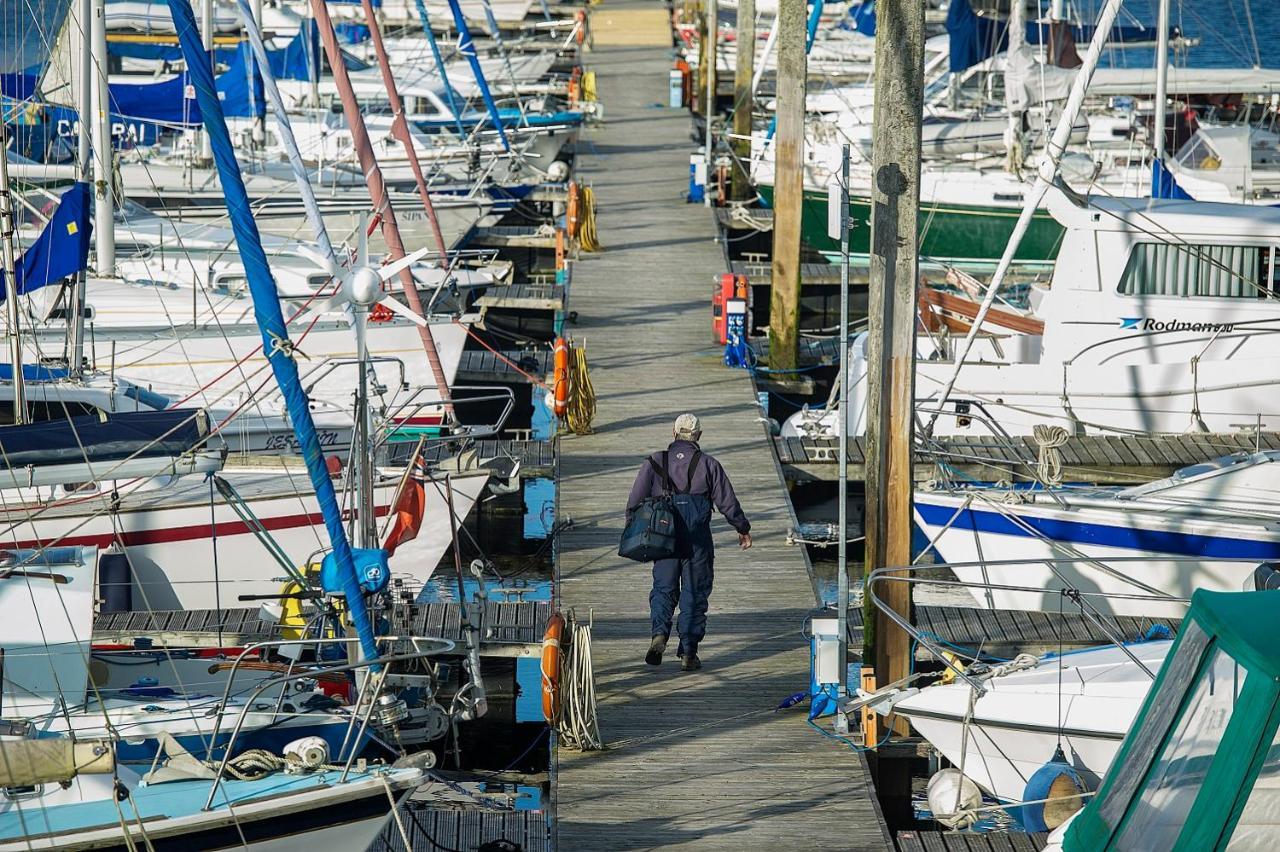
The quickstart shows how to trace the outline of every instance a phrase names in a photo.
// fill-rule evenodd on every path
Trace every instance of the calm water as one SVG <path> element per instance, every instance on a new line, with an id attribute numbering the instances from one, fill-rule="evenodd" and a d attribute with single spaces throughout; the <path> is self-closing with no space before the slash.
<path id="1" fill-rule="evenodd" d="M 1196 67 L 1260 67 L 1280 69 L 1280 3 L 1275 0 L 1171 0 L 1170 22 L 1182 30 L 1186 37 L 1200 39 L 1200 44 L 1172 60 L 1175 64 Z M 1157 16 L 1158 0 L 1125 0 L 1117 21 L 1123 25 L 1154 25 Z M 1105 55 L 1106 63 L 1112 67 L 1151 67 L 1154 63 L 1154 51 L 1150 49 L 1109 49 Z M 1094 21 L 1102 5 L 1102 0 L 1081 0 L 1069 4 L 1077 20 Z M 1042 6 L 1047 9 L 1047 0 L 1042 0 Z"/>

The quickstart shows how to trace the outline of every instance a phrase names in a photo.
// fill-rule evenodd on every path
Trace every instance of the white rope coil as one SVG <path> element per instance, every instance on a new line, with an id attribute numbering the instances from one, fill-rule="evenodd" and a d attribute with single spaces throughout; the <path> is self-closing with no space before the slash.
<path id="1" fill-rule="evenodd" d="M 599 731 L 591 647 L 591 626 L 578 622 L 570 613 L 565 620 L 571 640 L 566 650 L 563 645 L 561 650 L 562 692 L 562 706 L 555 726 L 562 746 L 575 751 L 604 750 L 604 745 Z"/>
<path id="2" fill-rule="evenodd" d="M 1070 436 L 1066 428 L 1056 425 L 1038 424 L 1033 427 L 1033 437 L 1038 446 L 1037 477 L 1044 485 L 1051 486 L 1060 485 L 1062 480 L 1062 461 L 1060 448 L 1066 444 Z"/>

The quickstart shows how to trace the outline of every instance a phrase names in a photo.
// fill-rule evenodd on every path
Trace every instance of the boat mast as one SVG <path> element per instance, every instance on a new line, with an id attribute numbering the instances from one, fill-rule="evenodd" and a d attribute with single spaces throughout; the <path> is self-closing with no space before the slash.
<path id="1" fill-rule="evenodd" d="M 1012 175 L 1020 175 L 1024 157 L 1023 134 L 1023 117 L 1024 113 L 1023 109 L 1014 110 L 1011 105 L 1007 110 L 1008 123 L 1005 142 L 1007 159 L 1006 168 Z M 1021 50 L 1025 42 L 1025 0 L 1012 0 L 1008 25 L 1008 43 L 1007 52 L 1008 62 L 1011 64 L 1016 53 Z"/>
<path id="2" fill-rule="evenodd" d="M 375 215 L 380 221 L 383 236 L 393 262 L 405 258 L 405 252 L 394 210 L 363 119 L 342 55 L 335 31 L 324 0 L 311 0 L 310 6 L 317 20 L 323 45 L 331 65 L 355 151 L 366 180 Z M 430 327 L 426 323 L 418 325 L 420 338 L 437 387 L 442 397 L 447 399 L 449 395 L 448 383 Z M 406 265 L 399 272 L 405 298 L 413 312 L 425 320 L 426 316 L 411 270 Z M 452 405 L 446 404 L 446 412 L 452 417 Z"/>
<path id="3" fill-rule="evenodd" d="M 101 276 L 113 276 L 115 271 L 114 209 L 112 170 L 114 166 L 108 82 L 108 59 L 105 18 L 106 0 L 92 0 L 91 48 L 94 83 L 92 90 L 92 136 L 95 202 L 94 219 L 95 223 L 96 273 Z"/>
<path id="4" fill-rule="evenodd" d="M 203 48 L 210 58 L 211 65 L 216 66 L 212 53 L 214 44 L 213 33 L 213 9 L 215 0 L 203 0 L 201 7 L 201 35 Z M 199 133 L 200 139 L 200 163 L 206 164 L 212 161 L 212 146 L 208 132 L 202 131 Z"/>
<path id="5" fill-rule="evenodd" d="M 20 333 L 18 296 L 16 290 L 15 263 L 15 226 L 8 170 L 8 135 L 4 122 L 0 120 L 0 255 L 6 286 L 6 309 L 10 358 L 13 376 L 13 425 L 20 425 L 28 422 L 22 364 L 22 347 Z"/>
<path id="6" fill-rule="evenodd" d="M 448 247 L 444 239 L 437 215 L 427 187 L 403 105 L 371 0 L 361 0 L 365 16 L 393 116 L 392 133 L 400 139 L 410 166 L 440 256 L 442 269 L 447 277 L 449 266 Z"/>
<path id="7" fill-rule="evenodd" d="M 1154 160 L 1163 165 L 1165 153 L 1168 74 L 1170 0 L 1159 0 L 1157 23 L 1156 80 L 1153 106 L 1154 110 L 1153 123 L 1152 154 Z M 1154 182 L 1157 178 L 1156 167 L 1153 163 L 1153 179 L 1152 194 L 1156 195 L 1156 187 Z"/>
<path id="8" fill-rule="evenodd" d="M 78 179 L 85 183 L 90 183 L 92 168 L 91 164 L 92 150 L 88 122 L 92 114 L 93 88 L 93 59 L 90 49 L 90 31 L 93 14 L 93 0 L 78 0 L 72 5 L 70 28 L 73 57 L 79 57 L 80 63 L 79 76 L 75 79 L 77 111 L 81 119 L 77 141 L 77 161 Z M 75 378 L 82 374 L 84 355 L 84 306 L 88 271 L 83 269 L 76 274 L 74 283 L 68 292 L 67 317 L 67 357 L 69 374 Z"/>
<path id="9" fill-rule="evenodd" d="M 1068 144 L 1075 120 L 1081 109 L 1088 86 L 1100 60 L 1102 52 L 1123 0 L 1108 0 L 1097 21 L 1097 27 L 1056 127 L 1039 166 L 1036 180 L 1027 194 L 1013 231 L 984 295 L 983 300 L 955 357 L 953 370 L 937 401 L 937 405 L 924 429 L 926 435 L 931 435 L 937 419 L 953 390 L 961 369 L 990 310 L 1011 264 L 1015 253 L 1050 185 L 1057 177 L 1059 164 Z"/>
<path id="10" fill-rule="evenodd" d="M 255 117 L 254 122 L 253 136 L 255 144 L 260 147 L 265 146 L 266 134 L 266 114 L 265 109 L 262 114 Z M 261 31 L 263 15 L 263 0 L 254 0 L 253 7 L 253 21 Z M 305 23 L 302 33 L 305 39 Z"/>

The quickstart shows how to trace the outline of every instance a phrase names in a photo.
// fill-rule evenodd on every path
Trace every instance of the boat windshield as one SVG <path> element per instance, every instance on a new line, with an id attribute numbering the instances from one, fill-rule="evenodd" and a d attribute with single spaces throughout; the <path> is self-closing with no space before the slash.
<path id="1" fill-rule="evenodd" d="M 1222 158 L 1203 134 L 1196 134 L 1182 146 L 1175 156 L 1175 160 L 1183 167 L 1189 169 L 1216 171 L 1222 166 Z"/>
<path id="2" fill-rule="evenodd" d="M 1184 710 L 1167 738 L 1134 802 L 1116 845 L 1119 850 L 1171 849 L 1175 846 L 1231 720 L 1247 672 L 1231 656 L 1220 649 L 1214 649 L 1203 665 L 1185 702 Z"/>

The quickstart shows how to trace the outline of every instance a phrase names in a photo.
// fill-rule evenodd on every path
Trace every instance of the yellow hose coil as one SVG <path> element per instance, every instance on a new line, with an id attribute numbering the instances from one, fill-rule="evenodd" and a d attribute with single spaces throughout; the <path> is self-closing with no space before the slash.
<path id="1" fill-rule="evenodd" d="M 592 425 L 596 411 L 596 395 L 590 378 L 584 343 L 582 346 L 571 345 L 569 363 L 569 386 L 565 424 L 572 433 L 579 435 L 590 434 L 593 430 Z"/>
<path id="2" fill-rule="evenodd" d="M 579 210 L 578 241 L 580 250 L 584 252 L 596 252 L 602 250 L 597 234 L 594 199 L 594 192 L 591 187 L 579 186 Z"/>

